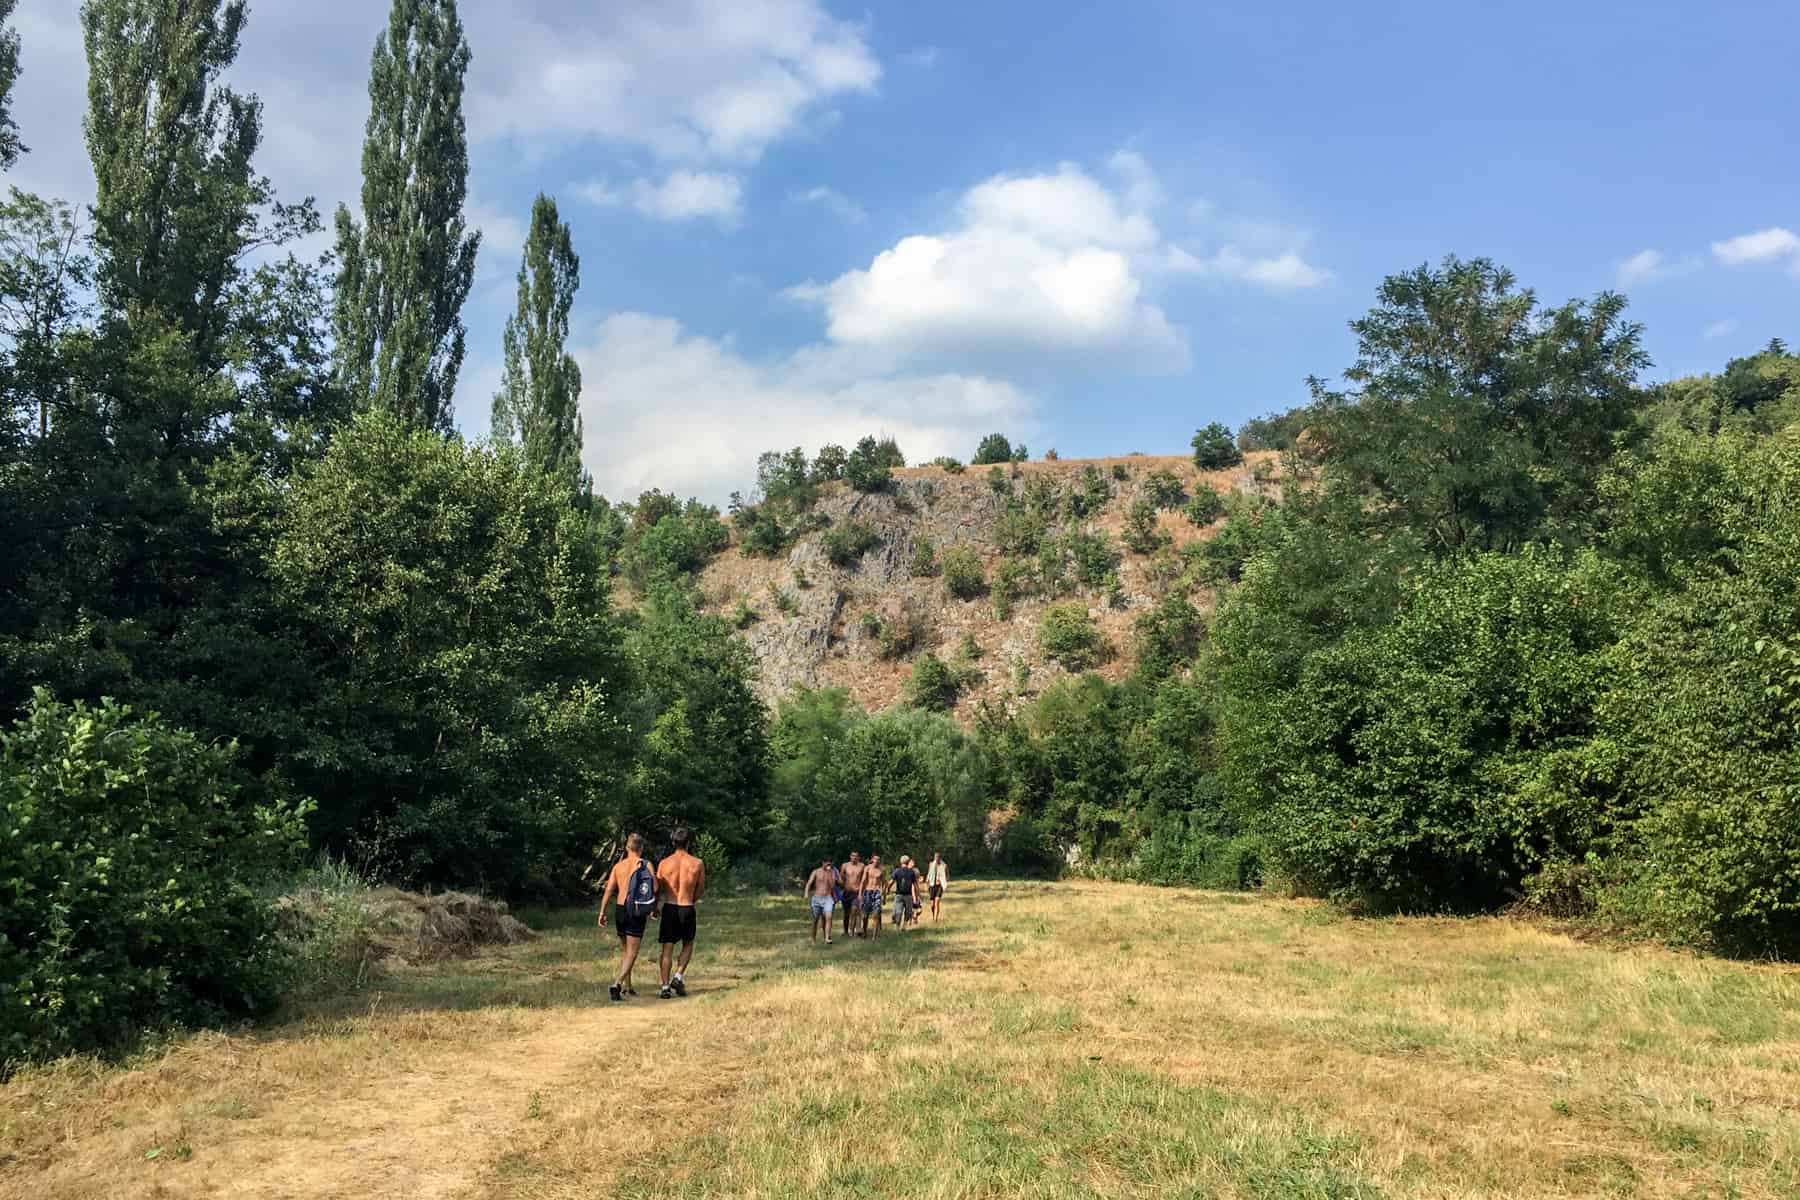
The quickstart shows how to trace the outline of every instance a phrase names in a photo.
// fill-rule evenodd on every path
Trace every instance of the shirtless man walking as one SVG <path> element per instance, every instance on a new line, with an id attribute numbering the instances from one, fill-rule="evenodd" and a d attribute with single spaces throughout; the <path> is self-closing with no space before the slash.
<path id="1" fill-rule="evenodd" d="M 618 973 L 609 989 L 610 1000 L 617 1001 L 636 994 L 632 984 L 632 974 L 646 929 L 646 914 L 632 915 L 628 907 L 627 898 L 631 878 L 642 862 L 643 837 L 634 831 L 626 838 L 626 854 L 613 866 L 602 894 L 597 926 L 602 930 L 608 926 L 607 903 L 616 899 L 617 907 L 615 924 L 622 948 L 622 958 Z"/>
<path id="2" fill-rule="evenodd" d="M 705 871 L 703 862 L 689 853 L 690 833 L 686 828 L 678 828 L 672 836 L 674 850 L 658 865 L 657 874 L 661 904 L 659 920 L 661 999 L 687 995 L 684 976 L 690 961 L 697 932 L 697 903 L 705 893 Z M 676 944 L 681 946 L 679 962 L 670 973 Z"/>
<path id="3" fill-rule="evenodd" d="M 817 942 L 822 927 L 827 945 L 832 945 L 833 908 L 836 901 L 837 877 L 830 859 L 826 858 L 808 877 L 804 889 L 808 899 L 812 925 L 812 941 Z"/>
<path id="4" fill-rule="evenodd" d="M 872 855 L 863 870 L 860 898 L 860 934 L 871 939 L 878 939 L 882 923 L 882 904 L 884 893 L 880 855 Z"/>
<path id="5" fill-rule="evenodd" d="M 859 852 L 851 852 L 847 861 L 841 869 L 839 903 L 842 908 L 843 934 L 847 937 L 851 936 L 857 923 L 860 906 L 861 892 L 865 869 Z"/>

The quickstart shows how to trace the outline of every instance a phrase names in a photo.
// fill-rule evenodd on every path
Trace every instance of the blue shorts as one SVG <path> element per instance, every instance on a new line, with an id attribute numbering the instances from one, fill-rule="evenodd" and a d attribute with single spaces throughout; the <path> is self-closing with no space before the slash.
<path id="1" fill-rule="evenodd" d="M 815 918 L 831 918 L 834 906 L 834 899 L 829 896 L 812 896 L 810 903 L 811 915 Z"/>
<path id="2" fill-rule="evenodd" d="M 871 915 L 879 913 L 881 908 L 882 891 L 873 889 L 862 892 L 862 910 L 864 914 Z"/>

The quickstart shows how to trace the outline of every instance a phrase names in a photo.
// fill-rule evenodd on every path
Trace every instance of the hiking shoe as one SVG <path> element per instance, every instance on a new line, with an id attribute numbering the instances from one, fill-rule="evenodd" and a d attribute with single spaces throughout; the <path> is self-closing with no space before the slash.
<path id="1" fill-rule="evenodd" d="M 671 987 L 676 995 L 682 997 L 686 997 L 687 991 L 684 980 L 679 974 L 672 978 Z"/>
<path id="2" fill-rule="evenodd" d="M 663 986 L 660 990 L 659 997 L 666 1000 L 674 997 L 674 992 L 670 986 Z"/>
<path id="3" fill-rule="evenodd" d="M 612 1001 L 619 1002 L 623 1000 L 624 996 L 623 990 L 617 982 L 609 986 L 608 993 Z"/>

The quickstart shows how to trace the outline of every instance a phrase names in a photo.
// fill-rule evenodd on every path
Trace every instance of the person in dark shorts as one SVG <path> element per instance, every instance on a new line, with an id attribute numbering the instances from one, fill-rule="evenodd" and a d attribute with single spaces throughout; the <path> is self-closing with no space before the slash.
<path id="1" fill-rule="evenodd" d="M 678 828 L 672 838 L 674 849 L 657 867 L 660 905 L 659 916 L 661 999 L 687 995 L 684 977 L 697 935 L 697 904 L 705 892 L 704 863 L 687 851 L 692 837 L 686 828 Z M 679 963 L 673 962 L 676 945 L 681 945 Z"/>
<path id="2" fill-rule="evenodd" d="M 879 937 L 882 921 L 882 901 L 884 895 L 880 855 L 870 856 L 864 870 L 860 896 L 861 918 L 861 928 L 859 936 L 875 939 Z"/>
<path id="3" fill-rule="evenodd" d="M 935 923 L 940 915 L 941 901 L 948 879 L 947 865 L 939 853 L 935 853 L 926 870 L 926 880 L 931 911 Z"/>
<path id="4" fill-rule="evenodd" d="M 848 937 L 856 930 L 857 920 L 860 909 L 860 897 L 865 869 L 859 852 L 852 851 L 840 872 L 840 887 L 836 901 L 842 910 L 843 936 Z"/>
<path id="5" fill-rule="evenodd" d="M 632 974 L 646 930 L 647 915 L 631 915 L 625 903 L 630 879 L 642 860 L 643 838 L 635 832 L 626 837 L 626 854 L 613 866 L 602 894 L 598 922 L 599 928 L 604 929 L 608 926 L 607 904 L 616 899 L 617 905 L 614 924 L 621 942 L 622 958 L 618 973 L 608 990 L 611 999 L 616 1002 L 637 994 L 632 984 Z"/>

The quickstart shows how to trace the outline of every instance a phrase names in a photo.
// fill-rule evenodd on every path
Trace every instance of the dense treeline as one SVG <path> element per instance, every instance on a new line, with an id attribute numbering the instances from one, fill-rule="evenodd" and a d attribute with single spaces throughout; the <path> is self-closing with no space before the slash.
<path id="1" fill-rule="evenodd" d="M 727 546 L 769 557 L 820 531 L 831 563 L 852 567 L 881 535 L 855 520 L 831 527 L 814 504 L 826 487 L 882 492 L 906 459 L 890 438 L 764 455 L 753 494 L 719 510 L 655 490 L 618 504 L 594 494 L 581 466 L 580 375 L 565 346 L 580 264 L 553 199 L 534 203 L 487 445 L 450 433 L 477 237 L 466 230 L 462 81 L 470 56 L 452 0 L 397 0 L 373 56 L 361 220 L 339 209 L 335 252 L 313 262 L 292 249 L 322 227 L 312 200 L 287 205 L 255 171 L 261 106 L 227 87 L 245 5 L 88 0 L 81 12 L 92 76 L 87 132 L 98 184 L 91 211 L 13 190 L 0 217 L 0 703 L 0 870 L 0 1061 L 121 1045 L 145 1027 L 250 1015 L 280 996 L 283 951 L 267 888 L 305 853 L 331 853 L 394 882 L 566 897 L 624 830 L 693 825 L 744 880 L 853 847 L 947 853 L 962 871 L 1083 869 L 1159 882 L 1283 886 L 1382 909 L 1483 911 L 1525 900 L 1744 954 L 1800 952 L 1800 359 L 1778 342 L 1712 376 L 1642 387 L 1646 355 L 1617 295 L 1548 308 L 1492 263 L 1450 260 L 1389 278 L 1356 331 L 1358 360 L 1298 410 L 1195 435 L 1195 464 L 1223 471 L 1252 449 L 1282 452 L 1281 500 L 1194 496 L 1167 472 L 1141 480 L 1119 543 L 1090 523 L 1127 476 L 1088 468 L 1068 492 L 1014 467 L 1026 449 L 995 433 L 974 449 L 996 497 L 995 572 L 965 547 L 918 546 L 908 567 L 955 603 L 1048 601 L 1037 641 L 1072 677 L 1038 690 L 1024 677 L 961 725 L 946 711 L 989 669 L 972 639 L 946 654 L 905 621 L 868 631 L 884 655 L 913 657 L 905 704 L 864 714 L 840 691 L 800 692 L 770 714 L 756 696 L 751 651 L 698 597 L 694 576 Z M 1127 678 L 1080 674 L 1116 655 L 1078 596 L 1124 608 L 1124 555 L 1140 555 L 1158 595 L 1135 614 Z M 25 152 L 4 105 L 17 53 L 0 35 L 0 161 Z M 1156 518 L 1174 507 L 1211 533 L 1177 554 Z"/>

